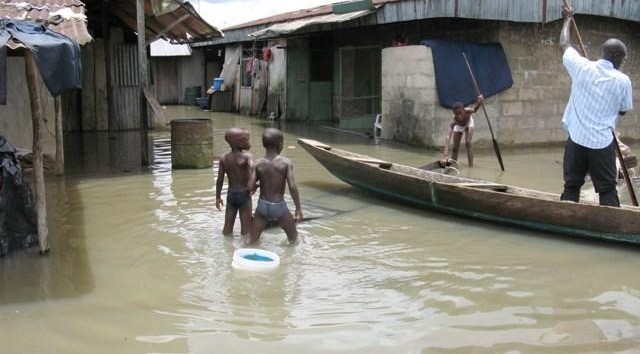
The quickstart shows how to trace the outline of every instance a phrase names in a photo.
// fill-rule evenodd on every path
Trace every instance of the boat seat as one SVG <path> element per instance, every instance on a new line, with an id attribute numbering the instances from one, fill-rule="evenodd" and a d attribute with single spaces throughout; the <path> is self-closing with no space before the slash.
<path id="1" fill-rule="evenodd" d="M 360 162 L 371 164 L 378 164 L 380 168 L 387 169 L 389 169 L 392 165 L 392 163 L 382 160 L 369 158 L 351 157 L 349 158 L 351 159 Z"/>
<path id="2" fill-rule="evenodd" d="M 491 190 L 504 192 L 507 191 L 508 187 L 507 185 L 492 183 L 468 183 L 464 182 L 462 183 L 455 183 L 455 185 L 466 187 L 484 189 L 491 189 Z"/>

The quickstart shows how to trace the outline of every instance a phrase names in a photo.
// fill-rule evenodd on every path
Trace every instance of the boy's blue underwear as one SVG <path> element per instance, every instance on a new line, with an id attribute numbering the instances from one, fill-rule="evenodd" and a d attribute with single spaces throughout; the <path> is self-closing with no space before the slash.
<path id="1" fill-rule="evenodd" d="M 236 191 L 229 191 L 231 190 L 227 191 L 227 206 L 230 206 L 235 208 L 238 209 L 245 205 L 250 199 L 250 197 L 247 191 L 246 190 Z"/>
<path id="2" fill-rule="evenodd" d="M 284 200 L 280 202 L 275 203 L 266 201 L 259 198 L 257 207 L 255 211 L 256 214 L 259 214 L 269 221 L 274 221 L 279 219 L 285 212 L 289 212 L 286 202 Z"/>

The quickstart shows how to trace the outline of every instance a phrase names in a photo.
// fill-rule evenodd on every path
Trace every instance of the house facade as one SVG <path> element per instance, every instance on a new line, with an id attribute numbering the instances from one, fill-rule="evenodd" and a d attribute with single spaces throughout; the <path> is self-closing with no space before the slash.
<path id="1" fill-rule="evenodd" d="M 440 147 L 452 116 L 450 109 L 441 106 L 437 97 L 431 49 L 419 44 L 424 38 L 479 43 L 501 43 L 507 57 L 513 79 L 512 87 L 486 99 L 485 104 L 496 139 L 505 145 L 528 145 L 560 143 L 566 139 L 561 119 L 570 91 L 570 80 L 562 65 L 558 41 L 561 24 L 561 0 L 504 1 L 468 0 L 445 1 L 381 0 L 349 2 L 350 10 L 330 5 L 278 15 L 225 29 L 225 39 L 196 43 L 194 49 L 211 48 L 225 49 L 223 76 L 228 87 L 233 91 L 235 108 L 238 112 L 276 117 L 292 121 L 308 121 L 361 132 L 372 132 L 376 114 L 382 114 L 382 137 L 406 143 L 431 147 Z M 598 58 L 600 44 L 609 37 L 618 37 L 627 44 L 629 52 L 622 69 L 636 83 L 639 78 L 640 57 L 635 54 L 640 47 L 639 32 L 640 4 L 616 0 L 609 2 L 575 2 L 576 21 L 591 58 Z M 639 114 L 633 110 L 620 121 L 618 128 L 624 139 L 640 139 Z M 476 145 L 491 145 L 489 128 L 482 114 L 476 114 Z"/>

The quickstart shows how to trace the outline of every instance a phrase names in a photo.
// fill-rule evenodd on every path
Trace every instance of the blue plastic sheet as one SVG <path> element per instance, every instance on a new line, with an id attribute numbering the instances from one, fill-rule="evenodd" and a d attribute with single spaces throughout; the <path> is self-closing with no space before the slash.
<path id="1" fill-rule="evenodd" d="M 432 50 L 437 90 L 440 104 L 445 107 L 451 108 L 456 101 L 468 104 L 476 101 L 477 93 L 473 81 L 465 62 L 463 52 L 467 56 L 481 92 L 486 99 L 511 87 L 513 82 L 509 65 L 504 51 L 500 43 L 488 43 L 484 44 L 450 41 L 433 39 L 420 41 L 422 45 L 429 46 Z"/>

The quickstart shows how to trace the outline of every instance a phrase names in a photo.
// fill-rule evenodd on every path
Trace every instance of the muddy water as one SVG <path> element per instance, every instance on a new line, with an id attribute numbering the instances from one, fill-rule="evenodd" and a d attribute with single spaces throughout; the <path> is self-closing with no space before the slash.
<path id="1" fill-rule="evenodd" d="M 135 133 L 118 134 L 116 141 L 99 134 L 68 138 L 68 174 L 64 179 L 48 178 L 49 222 L 52 252 L 43 259 L 31 249 L 0 259 L 0 343 L 2 353 L 318 353 L 640 353 L 640 249 L 577 240 L 432 213 L 381 201 L 336 180 L 295 143 L 297 137 L 310 137 L 371 156 L 418 166 L 438 158 L 438 153 L 395 146 L 373 145 L 371 140 L 306 125 L 286 124 L 285 154 L 293 161 L 306 215 L 318 218 L 299 225 L 302 243 L 290 247 L 279 228 L 266 230 L 258 246 L 281 255 L 280 270 L 269 275 L 247 275 L 231 269 L 232 252 L 240 246 L 238 237 L 222 237 L 223 213 L 214 208 L 214 181 L 217 168 L 172 171 L 170 167 L 170 138 L 168 132 L 153 132 L 149 148 L 153 155 L 151 169 L 140 169 L 140 136 Z M 477 167 L 462 174 L 557 193 L 561 183 L 561 148 L 503 151 L 507 172 L 500 173 L 492 151 L 477 151 Z M 177 116 L 205 116 L 214 118 L 216 156 L 226 152 L 223 131 L 232 124 L 250 128 L 256 156 L 261 154 L 260 134 L 268 123 L 236 116 L 183 109 L 170 111 Z"/>

